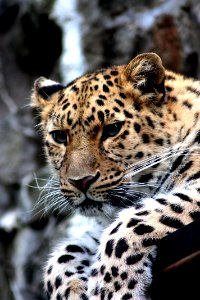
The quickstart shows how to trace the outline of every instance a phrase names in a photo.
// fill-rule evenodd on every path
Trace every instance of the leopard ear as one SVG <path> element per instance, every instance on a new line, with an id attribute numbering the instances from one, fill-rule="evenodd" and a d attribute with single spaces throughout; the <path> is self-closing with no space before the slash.
<path id="1" fill-rule="evenodd" d="M 164 86 L 165 70 L 162 64 L 161 58 L 156 54 L 154 53 L 145 53 L 135 57 L 125 68 L 124 74 L 127 80 L 133 84 L 134 88 L 138 88 L 142 93 L 163 93 L 163 95 L 165 91 Z"/>
<path id="2" fill-rule="evenodd" d="M 64 88 L 64 86 L 59 83 L 56 82 L 51 80 L 44 77 L 40 77 L 34 82 L 33 93 L 32 91 L 31 101 L 31 105 L 32 107 L 41 108 L 48 104 L 47 103 L 51 102 L 53 94 L 54 94 Z"/>

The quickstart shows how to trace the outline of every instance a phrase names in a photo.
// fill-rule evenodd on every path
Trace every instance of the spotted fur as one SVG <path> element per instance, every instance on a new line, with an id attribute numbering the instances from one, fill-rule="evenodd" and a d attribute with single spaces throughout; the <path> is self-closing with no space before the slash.
<path id="1" fill-rule="evenodd" d="M 200 120 L 199 116 L 200 82 L 196 80 L 165 70 L 159 57 L 155 53 L 140 54 L 125 66 L 116 66 L 85 75 L 75 80 L 66 86 L 44 78 L 39 78 L 35 83 L 32 98 L 32 105 L 38 109 L 41 119 L 41 124 L 47 157 L 60 184 L 60 201 L 51 201 L 51 207 L 71 209 L 87 216 L 86 221 L 94 217 L 94 223 L 82 237 L 76 239 L 76 233 L 61 242 L 52 254 L 45 269 L 45 287 L 49 299 L 92 300 L 108 299 L 123 300 L 134 299 L 138 300 L 149 299 L 148 289 L 152 281 L 152 265 L 156 257 L 157 244 L 163 237 L 200 217 Z"/>

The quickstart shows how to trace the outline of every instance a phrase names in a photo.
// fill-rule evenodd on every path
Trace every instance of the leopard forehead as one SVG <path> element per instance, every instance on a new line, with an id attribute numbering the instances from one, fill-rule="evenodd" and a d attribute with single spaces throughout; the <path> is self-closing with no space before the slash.
<path id="1" fill-rule="evenodd" d="M 129 112 L 132 108 L 133 94 L 133 90 L 131 93 L 131 97 L 129 97 L 128 88 L 128 81 L 125 85 L 120 76 L 120 72 L 119 67 L 110 69 L 102 70 L 97 73 L 94 73 L 83 76 L 69 84 L 65 89 L 61 90 L 57 99 L 49 114 L 51 121 L 53 120 L 53 126 L 63 128 L 66 126 L 74 129 L 81 124 L 86 131 L 86 128 L 99 125 L 100 126 L 107 123 L 113 123 L 119 121 L 123 121 L 127 118 L 131 118 L 134 116 Z"/>
<path id="2" fill-rule="evenodd" d="M 154 99 L 156 103 L 161 103 L 164 97 L 164 82 L 165 70 L 159 57 L 153 53 L 141 54 L 135 58 L 126 66 L 118 66 L 100 70 L 96 72 L 80 77 L 65 87 L 60 84 L 42 77 L 35 81 L 34 90 L 32 101 L 32 105 L 38 108 L 41 112 L 42 124 L 47 128 L 48 119 L 53 125 L 64 129 L 68 126 L 73 129 L 80 123 L 84 128 L 91 127 L 94 120 L 97 125 L 105 124 L 111 122 L 122 121 L 125 119 L 132 119 L 132 113 L 139 112 L 141 107 L 149 106 Z M 149 111 L 144 109 L 144 113 Z"/>

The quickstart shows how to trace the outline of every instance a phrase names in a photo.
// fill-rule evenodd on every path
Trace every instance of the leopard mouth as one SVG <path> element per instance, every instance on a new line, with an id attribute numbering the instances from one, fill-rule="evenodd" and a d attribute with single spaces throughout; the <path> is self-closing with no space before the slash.
<path id="1" fill-rule="evenodd" d="M 117 209 L 121 208 L 125 208 L 130 206 L 138 204 L 139 200 L 140 200 L 141 196 L 140 194 L 135 195 L 135 200 L 132 196 L 128 195 L 124 195 L 123 200 L 124 201 L 120 201 L 122 197 L 121 193 L 120 195 L 120 199 L 117 194 L 117 192 L 115 195 L 107 193 L 104 198 L 108 200 L 106 201 L 99 201 L 92 199 L 87 196 L 85 196 L 85 199 L 80 203 L 75 205 L 75 208 L 83 211 L 88 210 L 97 210 L 102 211 L 102 209 L 105 205 L 106 204 L 112 207 Z"/>

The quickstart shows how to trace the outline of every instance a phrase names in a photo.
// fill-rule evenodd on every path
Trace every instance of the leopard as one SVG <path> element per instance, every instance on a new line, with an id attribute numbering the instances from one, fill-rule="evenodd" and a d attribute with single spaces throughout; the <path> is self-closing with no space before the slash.
<path id="1" fill-rule="evenodd" d="M 71 211 L 71 221 L 67 235 L 59 240 L 49 254 L 44 270 L 44 286 L 48 299 L 55 300 L 67 299 L 72 300 L 126 300 L 131 299 L 140 300 L 151 299 L 149 292 L 153 279 L 153 267 L 156 260 L 159 243 L 163 238 L 192 222 L 200 218 L 200 81 L 165 69 L 161 59 L 156 53 L 140 53 L 125 65 L 113 66 L 88 73 L 65 85 L 41 76 L 35 81 L 31 98 L 31 106 L 38 111 L 47 160 L 59 185 L 59 201 L 52 197 L 51 206 Z M 84 231 L 84 224 L 88 225 Z"/>

